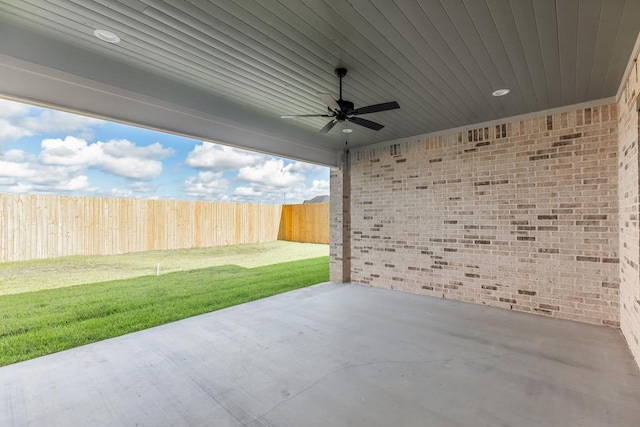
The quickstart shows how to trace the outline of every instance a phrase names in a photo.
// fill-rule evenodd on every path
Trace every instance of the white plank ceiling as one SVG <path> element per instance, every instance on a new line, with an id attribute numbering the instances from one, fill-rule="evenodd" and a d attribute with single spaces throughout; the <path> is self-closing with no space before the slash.
<path id="1" fill-rule="evenodd" d="M 0 94 L 83 111 L 172 131 L 331 165 L 334 151 L 345 147 L 345 139 L 353 147 L 615 96 L 640 30 L 640 0 L 165 0 L 0 0 L 0 67 Z M 344 98 L 355 103 L 356 107 L 396 100 L 401 109 L 361 116 L 386 126 L 378 132 L 350 124 L 355 132 L 345 135 L 341 123 L 326 135 L 317 134 L 328 118 L 280 119 L 281 114 L 321 114 L 327 111 L 315 93 L 328 92 L 337 98 L 338 82 L 333 70 L 340 65 L 350 70 L 344 81 Z M 94 37 L 93 31 L 98 28 L 111 30 L 123 40 L 118 44 L 108 44 Z M 131 103 L 128 110 L 107 96 L 120 90 Z M 189 116 L 182 126 L 153 108 Z M 490 94 L 500 88 L 510 88 L 511 93 L 498 99 Z"/>

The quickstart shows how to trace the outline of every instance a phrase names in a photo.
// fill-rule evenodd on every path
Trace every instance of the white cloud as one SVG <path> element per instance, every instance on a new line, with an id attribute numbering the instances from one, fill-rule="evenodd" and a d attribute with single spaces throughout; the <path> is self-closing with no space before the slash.
<path id="1" fill-rule="evenodd" d="M 237 187 L 233 192 L 234 196 L 251 198 L 260 197 L 264 194 L 262 191 L 258 191 L 255 187 Z"/>
<path id="2" fill-rule="evenodd" d="M 101 190 L 97 192 L 101 195 L 103 195 L 108 197 L 123 198 L 128 198 L 133 197 L 134 193 L 133 191 L 126 189 L 121 189 L 113 187 L 113 188 L 106 190 Z"/>
<path id="3" fill-rule="evenodd" d="M 44 139 L 41 143 L 42 150 L 40 154 L 40 160 L 45 164 L 54 165 L 69 166 L 82 165 L 91 166 L 100 161 L 96 157 L 100 156 L 100 148 L 94 144 L 90 145 L 83 139 L 67 136 L 64 140 L 58 139 Z"/>
<path id="4" fill-rule="evenodd" d="M 145 182 L 137 181 L 131 183 L 125 187 L 117 187 L 105 188 L 95 187 L 87 189 L 84 193 L 102 197 L 123 198 L 135 198 L 160 199 L 164 197 L 155 194 L 156 188 Z M 164 198 L 176 199 L 176 197 L 172 195 L 167 195 L 169 196 Z"/>
<path id="5" fill-rule="evenodd" d="M 247 186 L 242 186 L 238 187 L 232 192 L 232 200 L 239 202 L 268 203 L 301 203 L 305 200 L 309 200 L 317 196 L 329 194 L 329 180 L 314 180 L 310 186 L 303 184 L 285 188 L 271 185 L 271 186 L 255 183 L 251 183 Z"/>
<path id="6" fill-rule="evenodd" d="M 300 203 L 305 200 L 309 200 L 317 196 L 325 195 L 329 195 L 329 180 L 313 180 L 311 186 L 300 186 L 289 189 L 287 193 L 287 203 Z"/>
<path id="7" fill-rule="evenodd" d="M 106 124 L 103 120 L 65 112 L 53 110 L 46 110 L 35 116 L 27 116 L 18 121 L 19 125 L 28 129 L 35 134 L 58 134 L 71 135 L 90 139 L 94 136 L 91 127 Z"/>
<path id="8" fill-rule="evenodd" d="M 296 161 L 292 163 L 292 167 L 291 168 L 292 172 L 301 173 L 309 173 L 318 172 L 322 171 L 324 167 L 322 166 L 317 165 L 303 162 Z"/>
<path id="9" fill-rule="evenodd" d="M 160 160 L 169 157 L 174 154 L 173 148 L 165 148 L 158 142 L 143 147 L 137 146 L 133 143 L 127 140 L 112 140 L 106 143 L 95 143 L 98 145 L 102 144 L 102 150 L 107 154 L 115 158 L 125 158 L 132 157 L 142 159 L 147 159 Z"/>
<path id="10" fill-rule="evenodd" d="M 88 187 L 89 185 L 87 176 L 82 175 L 80 176 L 76 176 L 66 181 L 58 183 L 55 187 L 55 191 L 72 191 L 84 189 Z"/>
<path id="11" fill-rule="evenodd" d="M 0 142 L 12 141 L 26 136 L 60 134 L 76 136 L 88 139 L 93 138 L 93 132 L 92 127 L 106 124 L 105 121 L 75 114 L 54 110 L 42 110 L 29 105 L 7 100 L 0 99 Z"/>
<path id="12" fill-rule="evenodd" d="M 226 192 L 229 186 L 228 180 L 222 178 L 222 173 L 216 173 L 209 171 L 202 171 L 204 172 L 199 172 L 197 176 L 189 177 L 185 182 L 183 187 L 185 192 L 188 196 L 193 197 L 210 200 L 222 200 L 226 199 Z"/>
<path id="13" fill-rule="evenodd" d="M 330 190 L 330 184 L 328 180 L 314 180 L 312 183 L 312 187 L 309 189 L 310 193 L 315 195 L 313 197 L 320 195 L 328 195 Z"/>
<path id="14" fill-rule="evenodd" d="M 0 99 L 0 118 L 8 118 L 18 116 L 23 116 L 29 114 L 32 107 L 28 105 L 4 99 Z"/>
<path id="15" fill-rule="evenodd" d="M 16 179 L 14 178 L 4 177 L 0 177 L 0 186 L 6 186 L 15 185 L 16 183 Z"/>
<path id="16" fill-rule="evenodd" d="M 40 159 L 43 164 L 52 165 L 88 167 L 94 167 L 109 173 L 127 178 L 147 181 L 157 177 L 162 173 L 162 164 L 161 159 L 171 156 L 175 152 L 170 148 L 164 148 L 161 144 L 156 143 L 143 147 L 137 145 L 127 140 L 113 140 L 106 142 L 99 141 L 92 144 L 83 139 L 68 136 L 64 140 L 58 139 L 46 139 L 42 141 Z"/>
<path id="17" fill-rule="evenodd" d="M 18 184 L 10 186 L 2 190 L 9 193 L 20 194 L 31 192 L 33 191 L 33 186 L 26 184 L 18 183 Z"/>
<path id="18" fill-rule="evenodd" d="M 149 160 L 133 158 L 119 159 L 108 157 L 106 157 L 100 166 L 101 169 L 112 174 L 132 179 L 145 180 L 151 180 L 159 176 L 162 172 L 162 162 L 154 160 Z"/>
<path id="19" fill-rule="evenodd" d="M 303 185 L 306 178 L 302 173 L 293 171 L 293 163 L 286 165 L 282 159 L 269 159 L 258 165 L 252 166 L 246 166 L 240 169 L 237 177 L 239 180 L 248 182 L 259 183 L 265 186 L 283 187 L 287 187 L 299 185 Z"/>
<path id="20" fill-rule="evenodd" d="M 27 129 L 21 127 L 15 126 L 8 120 L 0 118 L 0 142 L 4 142 L 18 139 L 23 137 L 32 135 L 33 133 Z"/>
<path id="21" fill-rule="evenodd" d="M 38 159 L 33 155 L 22 150 L 14 149 L 9 150 L 2 154 L 0 154 L 0 160 L 11 162 L 21 163 L 35 161 Z M 0 168 L 0 174 L 2 171 Z"/>
<path id="22" fill-rule="evenodd" d="M 208 169 L 218 172 L 222 172 L 240 168 L 246 166 L 253 165 L 263 160 L 265 155 L 250 152 L 217 144 L 204 142 L 196 146 L 188 155 L 184 165 L 198 169 Z"/>
<path id="23" fill-rule="evenodd" d="M 232 200 L 237 202 L 260 203 L 274 203 L 278 204 L 284 202 L 286 195 L 286 190 L 271 186 L 268 186 L 252 183 L 247 186 L 240 186 L 235 189 L 232 194 Z"/>
<path id="24" fill-rule="evenodd" d="M 38 181 L 50 178 L 55 181 L 53 175 L 57 175 L 57 169 L 43 167 L 37 163 L 37 158 L 30 154 L 20 150 L 12 150 L 0 155 L 0 177 L 19 179 L 25 179 Z"/>
<path id="25" fill-rule="evenodd" d="M 137 193 L 147 193 L 152 192 L 154 188 L 147 182 L 138 181 L 131 183 L 129 186 L 130 190 Z"/>
<path id="26" fill-rule="evenodd" d="M 63 192 L 85 189 L 89 186 L 88 177 L 84 175 L 78 175 L 68 168 L 59 166 L 50 166 L 39 163 L 37 157 L 33 155 L 20 150 L 12 150 L 0 155 L 0 185 L 6 187 L 2 190 L 17 193 L 32 191 L 54 192 L 58 191 Z"/>

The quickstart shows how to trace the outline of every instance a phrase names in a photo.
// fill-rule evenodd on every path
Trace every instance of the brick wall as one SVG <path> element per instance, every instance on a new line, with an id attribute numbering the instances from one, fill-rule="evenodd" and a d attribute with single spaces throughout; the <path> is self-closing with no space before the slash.
<path id="1" fill-rule="evenodd" d="M 639 165 L 638 138 L 640 130 L 638 120 L 638 94 L 640 90 L 640 79 L 638 67 L 636 62 L 625 84 L 623 93 L 618 102 L 619 118 L 619 203 L 620 259 L 621 329 L 636 359 L 640 364 L 640 274 L 639 265 L 640 259 L 639 200 L 640 183 L 639 174 Z"/>
<path id="2" fill-rule="evenodd" d="M 495 306 L 556 317 L 614 326 L 619 326 L 619 293 L 617 161 L 617 125 L 616 104 L 610 104 L 512 122 L 429 138 L 417 138 L 404 142 L 351 150 L 351 281 L 358 283 Z"/>

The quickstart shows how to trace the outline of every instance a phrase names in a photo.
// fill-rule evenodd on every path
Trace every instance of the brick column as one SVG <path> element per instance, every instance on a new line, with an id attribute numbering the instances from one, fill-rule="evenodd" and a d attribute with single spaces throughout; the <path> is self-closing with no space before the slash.
<path id="1" fill-rule="evenodd" d="M 638 146 L 640 134 L 640 76 L 634 69 L 627 79 L 623 93 L 618 101 L 619 121 L 618 135 L 619 139 L 618 161 L 619 205 L 620 278 L 620 321 L 621 329 L 637 362 L 640 366 L 640 212 L 640 152 Z"/>
<path id="2" fill-rule="evenodd" d="M 331 169 L 330 178 L 330 280 L 339 283 L 346 283 L 350 282 L 351 265 L 351 221 L 350 214 L 351 208 L 350 179 L 349 170 L 348 153 L 345 152 L 340 155 L 339 167 Z"/>

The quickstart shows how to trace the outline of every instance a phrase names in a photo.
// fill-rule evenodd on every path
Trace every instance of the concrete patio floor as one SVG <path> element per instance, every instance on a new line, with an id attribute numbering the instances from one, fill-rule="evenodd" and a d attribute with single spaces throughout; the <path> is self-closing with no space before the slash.
<path id="1" fill-rule="evenodd" d="M 0 426 L 135 426 L 448 426 L 640 426 L 640 374 L 622 337 L 616 329 L 576 323 L 503 310 L 366 287 L 326 283 L 6 367 L 0 368 Z"/>

